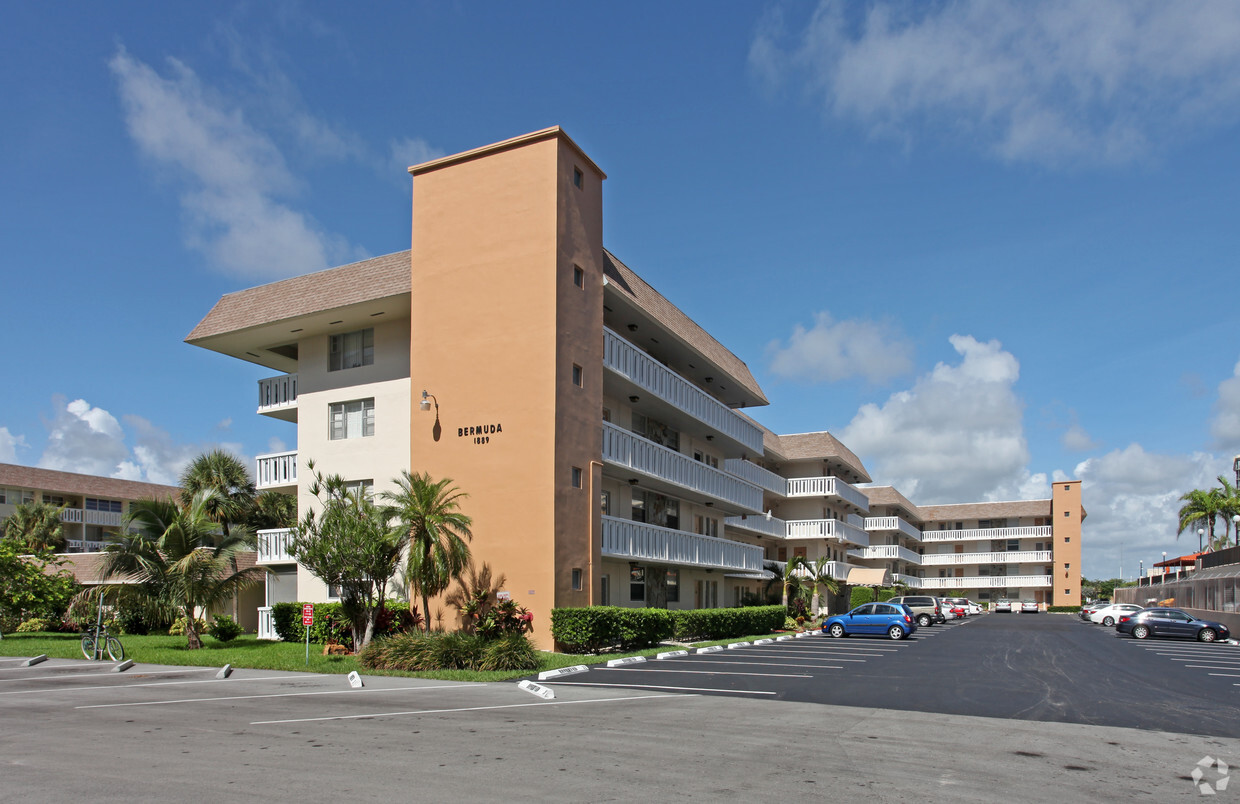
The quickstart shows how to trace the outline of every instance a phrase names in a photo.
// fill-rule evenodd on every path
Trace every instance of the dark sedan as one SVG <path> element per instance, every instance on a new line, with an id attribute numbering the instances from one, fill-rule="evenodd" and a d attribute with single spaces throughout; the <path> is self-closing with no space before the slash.
<path id="1" fill-rule="evenodd" d="M 1230 633 L 1227 625 L 1197 618 L 1179 609 L 1163 608 L 1148 608 L 1130 615 L 1121 616 L 1115 626 L 1116 632 L 1130 634 L 1137 639 L 1144 639 L 1152 636 L 1186 638 L 1206 642 L 1230 639 Z"/>

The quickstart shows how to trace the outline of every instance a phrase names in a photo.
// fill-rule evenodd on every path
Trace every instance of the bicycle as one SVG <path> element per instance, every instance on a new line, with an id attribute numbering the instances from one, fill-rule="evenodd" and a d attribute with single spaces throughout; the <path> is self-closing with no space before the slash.
<path id="1" fill-rule="evenodd" d="M 123 661 L 125 655 L 123 646 L 117 638 L 108 633 L 106 626 L 102 626 L 83 634 L 81 640 L 81 649 L 86 658 L 92 660 L 102 660 L 104 651 L 114 661 Z"/>

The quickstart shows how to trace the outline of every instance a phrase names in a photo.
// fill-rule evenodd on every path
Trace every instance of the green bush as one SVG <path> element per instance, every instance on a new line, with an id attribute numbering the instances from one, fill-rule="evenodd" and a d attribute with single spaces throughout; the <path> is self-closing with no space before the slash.
<path id="1" fill-rule="evenodd" d="M 1077 605 L 1066 606 L 1049 606 L 1047 609 L 1048 612 L 1066 613 L 1079 613 L 1082 607 L 1083 606 Z"/>
<path id="2" fill-rule="evenodd" d="M 341 603 L 314 603 L 314 621 L 310 629 L 310 641 L 320 644 L 334 643 L 352 647 L 352 625 L 344 615 Z M 413 629 L 422 621 L 417 611 L 411 612 L 408 602 L 387 600 L 383 611 L 377 615 L 374 636 L 377 637 L 399 633 Z M 302 620 L 302 607 L 305 603 L 297 602 L 274 604 L 272 613 L 274 629 L 281 639 L 292 642 L 304 642 L 306 635 Z"/>
<path id="3" fill-rule="evenodd" d="M 867 603 L 873 602 L 875 598 L 873 589 L 869 587 L 853 587 L 851 591 L 851 595 L 849 608 L 850 610 Z"/>
<path id="4" fill-rule="evenodd" d="M 539 664 L 538 653 L 524 634 L 510 633 L 495 639 L 488 639 L 474 633 L 406 633 L 377 638 L 364 648 L 358 656 L 358 664 L 364 668 L 409 671 L 454 669 L 479 671 L 500 670 L 535 670 Z"/>
<path id="5" fill-rule="evenodd" d="M 168 634 L 174 636 L 185 636 L 188 620 L 184 617 L 178 617 L 168 630 Z M 197 631 L 200 635 L 207 632 L 207 623 L 202 618 L 196 618 Z"/>
<path id="6" fill-rule="evenodd" d="M 211 624 L 207 629 L 207 633 L 220 642 L 229 642 L 245 632 L 242 626 L 238 623 L 229 615 L 215 615 Z"/>
<path id="7" fill-rule="evenodd" d="M 597 606 L 585 608 L 565 608 L 552 610 L 552 637 L 570 653 L 597 653 L 610 648 L 629 651 L 651 646 L 671 637 L 674 631 L 673 613 L 662 609 Z"/>
<path id="8" fill-rule="evenodd" d="M 881 588 L 876 591 L 875 601 L 880 602 L 884 602 L 892 598 L 897 596 L 895 590 L 890 588 Z"/>
<path id="9" fill-rule="evenodd" d="M 679 641 L 695 641 L 731 638 L 755 634 L 765 634 L 780 628 L 796 627 L 796 619 L 786 618 L 783 605 L 720 609 L 702 609 L 675 611 L 671 612 L 674 623 L 674 638 Z"/>
<path id="10" fill-rule="evenodd" d="M 32 618 L 21 623 L 15 630 L 19 633 L 44 632 L 49 630 L 50 624 L 47 620 L 39 618 Z"/>
<path id="11" fill-rule="evenodd" d="M 482 658 L 475 669 L 482 671 L 536 670 L 539 666 L 540 656 L 524 633 L 509 633 L 497 638 L 486 641 Z"/>

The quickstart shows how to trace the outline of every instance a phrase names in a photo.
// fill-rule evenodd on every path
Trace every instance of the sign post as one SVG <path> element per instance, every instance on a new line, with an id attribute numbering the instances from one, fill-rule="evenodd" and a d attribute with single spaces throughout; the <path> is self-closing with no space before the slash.
<path id="1" fill-rule="evenodd" d="M 305 664 L 308 665 L 310 628 L 314 620 L 314 609 L 312 604 L 303 604 L 302 617 L 306 640 L 305 651 Z"/>

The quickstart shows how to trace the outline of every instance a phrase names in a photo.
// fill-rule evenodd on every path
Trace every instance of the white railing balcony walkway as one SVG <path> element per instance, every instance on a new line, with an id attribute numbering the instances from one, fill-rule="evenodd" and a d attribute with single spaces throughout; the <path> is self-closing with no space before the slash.
<path id="1" fill-rule="evenodd" d="M 773 494 L 783 497 L 787 495 L 787 483 L 784 477 L 744 459 L 726 459 L 724 469 L 730 473 L 755 484 Z"/>
<path id="2" fill-rule="evenodd" d="M 638 387 L 654 395 L 677 410 L 700 422 L 711 430 L 727 437 L 752 452 L 761 454 L 763 450 L 763 434 L 759 428 L 742 418 L 731 409 L 637 348 L 614 332 L 604 327 L 604 367 L 616 373 Z"/>
<path id="3" fill-rule="evenodd" d="M 92 552 L 102 552 L 105 546 L 105 542 L 78 540 L 66 540 L 66 544 L 67 552 L 73 553 Z"/>
<path id="4" fill-rule="evenodd" d="M 928 554 L 921 556 L 923 565 L 930 566 L 982 564 L 1046 563 L 1053 560 L 1053 551 L 1009 551 L 1007 552 L 972 552 L 937 554 Z"/>
<path id="5" fill-rule="evenodd" d="M 60 512 L 61 522 L 75 524 L 86 524 L 110 527 L 120 527 L 123 520 L 123 514 L 118 512 L 89 510 L 74 508 L 63 508 Z"/>
<path id="6" fill-rule="evenodd" d="M 261 530 L 256 533 L 258 546 L 257 553 L 257 562 L 261 564 L 296 563 L 296 559 L 290 554 L 289 549 L 293 534 L 292 529 L 286 528 L 282 529 L 275 529 Z"/>
<path id="7" fill-rule="evenodd" d="M 258 610 L 258 624 L 257 639 L 262 640 L 281 640 L 274 626 L 273 609 L 270 607 L 260 607 Z"/>
<path id="8" fill-rule="evenodd" d="M 787 521 L 786 539 L 812 539 L 817 538 L 834 539 L 863 547 L 869 547 L 869 537 L 865 530 L 857 525 L 836 519 L 817 519 L 813 520 L 797 520 Z"/>
<path id="9" fill-rule="evenodd" d="M 624 469 L 629 472 L 665 483 L 678 492 L 690 491 L 724 503 L 726 508 L 738 512 L 761 512 L 763 502 L 761 489 L 749 482 L 611 424 L 603 422 L 602 454 L 604 462 Z"/>
<path id="10" fill-rule="evenodd" d="M 868 498 L 860 491 L 848 483 L 832 476 L 826 477 L 790 478 L 786 480 L 786 497 L 833 497 L 849 504 L 864 512 L 868 512 L 869 507 Z"/>
<path id="11" fill-rule="evenodd" d="M 842 561 L 827 561 L 824 566 L 829 575 L 833 580 L 842 581 L 847 581 L 849 571 L 860 566 Z M 766 563 L 771 566 L 772 571 L 779 577 L 783 577 L 787 562 L 775 561 L 767 561 Z M 808 572 L 804 570 L 798 570 L 796 574 L 803 577 L 808 576 Z"/>
<path id="12" fill-rule="evenodd" d="M 297 485 L 297 451 L 286 452 L 257 456 L 256 461 L 256 489 L 263 490 Z"/>
<path id="13" fill-rule="evenodd" d="M 1023 526 L 1016 527 L 951 530 L 923 530 L 922 540 L 926 542 L 947 542 L 998 539 L 1012 539 L 1036 537 L 1050 537 L 1053 529 L 1049 526 Z"/>
<path id="14" fill-rule="evenodd" d="M 1010 589 L 1040 587 L 1051 587 L 1052 577 L 1048 575 L 1026 575 L 1024 576 L 973 576 L 930 578 L 921 578 L 921 589 L 948 589 L 1003 588 Z"/>
<path id="15" fill-rule="evenodd" d="M 295 420 L 296 416 L 298 373 L 292 373 L 275 377 L 258 380 L 259 401 L 257 411 L 260 414 L 272 415 L 282 419 Z"/>
<path id="16" fill-rule="evenodd" d="M 902 518 L 894 516 L 886 517 L 869 517 L 865 519 L 865 530 L 876 532 L 897 532 L 915 540 L 921 541 L 923 537 L 922 531 Z"/>
<path id="17" fill-rule="evenodd" d="M 906 562 L 921 565 L 923 556 L 905 547 L 896 545 L 871 545 L 863 549 L 848 551 L 848 555 L 865 560 L 902 560 Z"/>
<path id="18" fill-rule="evenodd" d="M 65 523 L 78 524 L 84 522 L 84 510 L 75 508 L 62 508 L 60 511 L 60 520 Z"/>
<path id="19" fill-rule="evenodd" d="M 787 524 L 784 520 L 774 517 L 768 518 L 764 515 L 759 515 L 735 516 L 725 518 L 724 523 L 726 528 L 734 528 L 760 535 L 783 539 L 787 534 Z"/>
<path id="20" fill-rule="evenodd" d="M 710 537 L 613 517 L 603 516 L 602 521 L 602 556 L 631 560 L 643 560 L 716 569 L 755 571 L 763 569 L 763 551 L 761 547 L 714 537 Z"/>
<path id="21" fill-rule="evenodd" d="M 901 583 L 910 588 L 917 589 L 922 588 L 923 579 L 918 577 L 896 573 L 891 574 L 892 582 Z"/>

